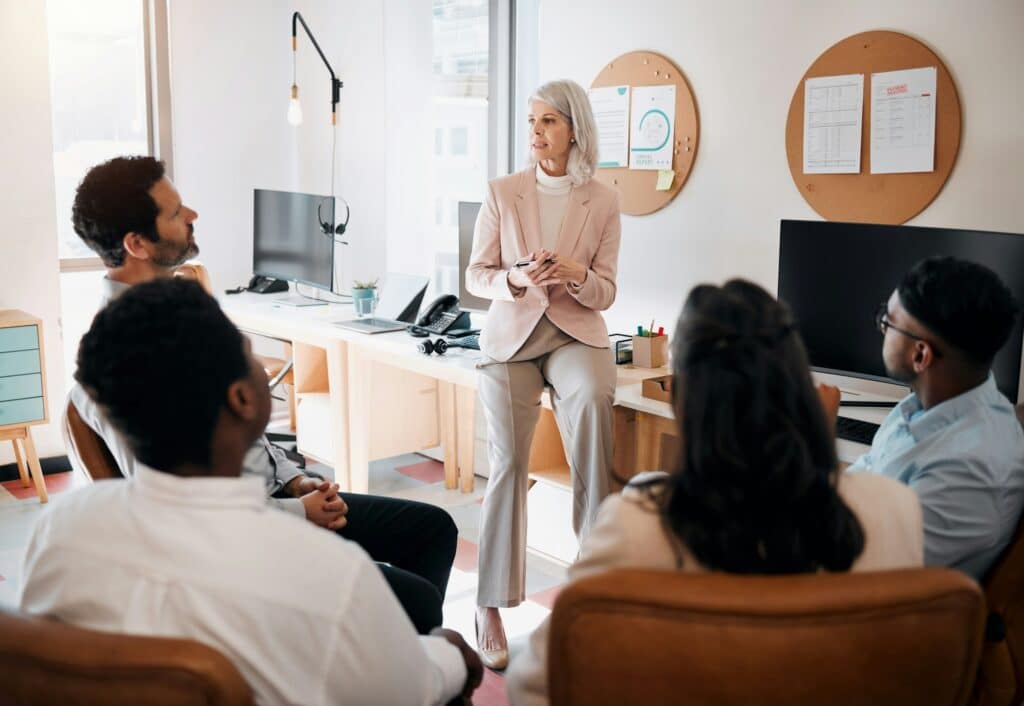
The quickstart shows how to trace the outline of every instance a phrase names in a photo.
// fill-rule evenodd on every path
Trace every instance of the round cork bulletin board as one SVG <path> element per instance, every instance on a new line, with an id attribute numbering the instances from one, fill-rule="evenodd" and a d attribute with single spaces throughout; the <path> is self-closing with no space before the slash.
<path id="1" fill-rule="evenodd" d="M 886 31 L 871 31 L 848 37 L 826 50 L 809 68 L 797 86 L 791 102 L 786 127 L 786 149 L 791 174 L 795 184 L 809 205 L 826 220 L 901 225 L 924 210 L 940 192 L 953 169 L 959 149 L 961 128 L 961 109 L 958 95 L 949 71 L 936 54 L 921 42 L 901 33 Z M 932 67 L 937 68 L 934 171 L 926 173 L 870 174 L 871 103 L 871 74 L 876 72 Z M 857 174 L 803 174 L 803 143 L 804 83 L 807 78 L 864 73 L 863 128 L 861 143 L 861 172 Z"/>
<path id="2" fill-rule="evenodd" d="M 619 191 L 621 212 L 634 216 L 650 214 L 666 206 L 681 190 L 693 167 L 699 141 L 699 122 L 696 105 L 692 92 L 681 70 L 668 58 L 655 52 L 635 51 L 620 56 L 608 63 L 591 83 L 591 88 L 625 85 L 633 87 L 675 84 L 676 90 L 675 121 L 673 139 L 675 143 L 672 166 L 675 174 L 671 188 L 665 191 L 657 191 L 658 170 L 632 170 L 624 167 L 598 168 L 595 178 Z"/>

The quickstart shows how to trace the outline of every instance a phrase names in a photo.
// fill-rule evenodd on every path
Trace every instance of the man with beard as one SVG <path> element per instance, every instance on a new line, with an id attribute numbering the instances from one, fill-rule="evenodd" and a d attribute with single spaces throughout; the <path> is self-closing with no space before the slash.
<path id="1" fill-rule="evenodd" d="M 262 477 L 270 503 L 359 544 L 376 562 L 419 633 L 425 634 L 441 623 L 443 601 L 456 549 L 457 530 L 450 516 L 442 509 L 429 504 L 369 495 L 338 493 L 338 485 L 305 474 L 262 434 L 245 455 L 243 473 Z M 72 218 L 76 234 L 101 257 L 107 270 L 101 307 L 134 285 L 172 276 L 175 268 L 200 252 L 193 235 L 197 213 L 183 204 L 181 196 L 166 176 L 163 163 L 149 156 L 118 157 L 92 168 L 77 189 Z M 79 384 L 73 386 L 68 396 L 84 421 L 106 442 L 124 476 L 133 477 L 137 462 L 130 446 Z M 180 380 L 181 394 L 189 394 L 189 380 Z M 189 330 L 180 330 L 180 337 L 190 337 Z"/>
<path id="2" fill-rule="evenodd" d="M 926 259 L 913 267 L 877 313 L 876 321 L 883 338 L 883 359 L 888 376 L 907 383 L 912 391 L 887 417 L 873 438 L 872 448 L 847 470 L 879 473 L 907 484 L 919 497 L 923 512 L 925 564 L 956 568 L 980 580 L 1013 536 L 1024 502 L 1024 435 L 1011 403 L 999 391 L 991 371 L 992 360 L 1011 334 L 1018 308 L 1011 293 L 994 272 L 980 265 L 950 257 Z"/>

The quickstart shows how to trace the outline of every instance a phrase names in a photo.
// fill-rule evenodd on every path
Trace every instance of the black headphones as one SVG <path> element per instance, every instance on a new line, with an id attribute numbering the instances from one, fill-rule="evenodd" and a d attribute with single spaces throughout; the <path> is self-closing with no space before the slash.
<path id="1" fill-rule="evenodd" d="M 345 213 L 344 222 L 338 223 L 336 227 L 331 223 L 324 220 L 321 212 L 322 204 L 318 204 L 318 220 L 322 233 L 329 235 L 335 234 L 340 235 L 344 235 L 350 219 L 350 208 L 346 201 L 340 197 L 335 198 L 344 205 Z"/>
<path id="2" fill-rule="evenodd" d="M 437 338 L 438 339 L 424 341 L 417 346 L 417 349 L 423 354 L 428 355 L 435 353 L 440 356 L 444 354 L 451 346 L 445 339 Z"/>

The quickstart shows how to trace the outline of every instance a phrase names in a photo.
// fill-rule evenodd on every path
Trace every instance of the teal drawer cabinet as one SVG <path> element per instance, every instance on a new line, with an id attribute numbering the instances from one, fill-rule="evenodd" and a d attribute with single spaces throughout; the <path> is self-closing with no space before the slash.
<path id="1" fill-rule="evenodd" d="M 48 414 L 42 322 L 37 318 L 18 310 L 0 310 L 0 441 L 10 441 L 14 447 L 15 457 L 22 486 L 27 487 L 34 484 L 41 503 L 48 500 L 45 483 L 31 433 L 31 426 L 49 423 Z"/>
<path id="2" fill-rule="evenodd" d="M 37 326 L 14 326 L 0 329 L 0 353 L 12 351 L 19 351 L 35 349 L 39 350 L 39 340 Z"/>
<path id="3" fill-rule="evenodd" d="M 30 398 L 42 398 L 42 382 L 40 373 L 20 375 L 5 377 L 0 377 L 0 402 Z"/>

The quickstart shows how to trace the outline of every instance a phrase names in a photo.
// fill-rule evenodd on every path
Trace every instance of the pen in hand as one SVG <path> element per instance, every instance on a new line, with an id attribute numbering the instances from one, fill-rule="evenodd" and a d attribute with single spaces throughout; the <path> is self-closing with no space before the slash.
<path id="1" fill-rule="evenodd" d="M 528 260 L 526 261 L 518 262 L 514 263 L 514 268 L 520 268 L 525 267 L 535 262 L 535 260 Z M 541 264 L 550 264 L 555 261 L 551 258 L 546 258 Z"/>

